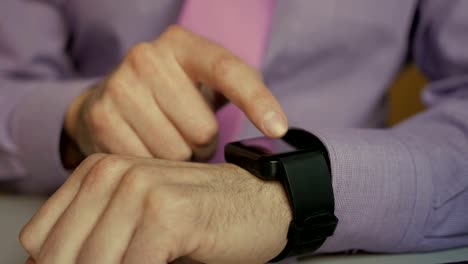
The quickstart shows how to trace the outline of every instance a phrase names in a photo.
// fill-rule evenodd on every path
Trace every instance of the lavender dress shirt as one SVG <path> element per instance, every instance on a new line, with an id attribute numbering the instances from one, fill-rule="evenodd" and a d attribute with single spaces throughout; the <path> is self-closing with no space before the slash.
<path id="1" fill-rule="evenodd" d="M 335 235 L 327 240 L 319 252 L 333 252 L 352 249 L 361 249 L 374 252 L 426 251 L 468 245 L 468 0 L 400 0 L 386 1 L 364 0 L 343 1 L 333 0 L 279 0 L 273 15 L 268 47 L 261 68 L 266 82 L 285 110 L 292 125 L 308 129 L 322 139 L 330 152 L 337 215 L 340 220 Z M 176 21 L 183 1 L 174 0 L 0 0 L 0 180 L 4 186 L 13 187 L 22 192 L 49 192 L 58 187 L 69 175 L 61 166 L 59 154 L 59 138 L 65 111 L 73 98 L 116 66 L 130 47 L 140 41 L 151 41 L 170 24 Z M 428 110 L 393 128 L 385 128 L 386 110 L 385 100 L 388 86 L 405 63 L 408 53 L 431 81 L 422 96 Z M 256 136 L 260 133 L 247 123 L 239 137 Z"/>

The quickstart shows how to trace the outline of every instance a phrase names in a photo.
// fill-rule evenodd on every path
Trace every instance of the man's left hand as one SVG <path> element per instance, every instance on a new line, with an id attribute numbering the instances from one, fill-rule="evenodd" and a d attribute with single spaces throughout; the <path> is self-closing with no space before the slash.
<path id="1" fill-rule="evenodd" d="M 37 264 L 90 263 L 118 263 L 161 264 L 182 262 L 187 263 L 266 263 L 280 253 L 287 241 L 287 232 L 291 216 L 288 200 L 280 183 L 262 181 L 239 167 L 229 164 L 211 165 L 97 154 L 89 157 L 79 166 L 66 182 L 41 208 L 22 231 L 20 237 L 21 243 Z"/>

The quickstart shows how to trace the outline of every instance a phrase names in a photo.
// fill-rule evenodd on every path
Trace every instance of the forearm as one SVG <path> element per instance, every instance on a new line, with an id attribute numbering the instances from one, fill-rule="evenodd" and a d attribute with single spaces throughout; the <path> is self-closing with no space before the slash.
<path id="1" fill-rule="evenodd" d="M 0 98 L 4 98 L 8 103 L 2 105 L 2 112 L 6 114 L 0 116 L 0 127 L 3 132 L 2 139 L 0 160 L 11 165 L 0 173 L 1 181 L 7 181 L 15 189 L 20 192 L 51 192 L 65 180 L 68 173 L 62 163 L 62 158 L 60 154 L 60 142 L 65 114 L 71 102 L 84 90 L 97 80 L 93 79 L 80 79 L 82 80 L 64 81 L 18 81 L 4 80 L 0 81 L 0 93 L 5 93 Z"/>
<path id="2" fill-rule="evenodd" d="M 330 131 L 308 128 L 323 140 L 329 150 L 336 203 L 336 213 L 340 221 L 334 236 L 328 239 L 320 252 L 334 252 L 353 249 L 358 249 L 375 252 L 396 252 L 433 250 L 468 245 L 466 220 L 468 216 L 465 205 L 468 198 L 468 167 L 468 135 L 468 117 L 464 109 L 468 103 L 466 99 L 460 97 L 447 100 L 412 119 L 392 129 L 345 129 Z"/>
<path id="3" fill-rule="evenodd" d="M 71 101 L 75 98 L 95 80 L 91 79 L 80 79 L 77 69 L 73 68 L 74 64 L 66 53 L 66 46 L 70 36 L 62 9 L 51 1 L 32 2 L 28 1 L 5 0 L 0 2 L 0 24 L 2 28 L 0 33 L 0 181 L 3 186 L 23 192 L 38 192 L 42 193 L 52 191 L 64 181 L 68 172 L 63 168 L 59 150 L 59 144 L 65 113 Z"/>
<path id="4" fill-rule="evenodd" d="M 345 129 L 338 131 L 312 131 L 322 139 L 328 150 L 330 157 L 333 185 L 335 197 L 335 213 L 340 221 L 333 237 L 329 237 L 319 252 L 335 252 L 358 249 L 374 252 L 395 252 L 409 250 L 414 244 L 415 237 L 407 238 L 408 232 L 417 232 L 418 228 L 415 222 L 420 222 L 419 217 L 424 217 L 430 206 L 430 190 L 432 186 L 431 181 L 421 180 L 426 175 L 428 166 L 422 156 L 412 154 L 403 143 L 388 130 L 358 129 Z"/>
<path id="5" fill-rule="evenodd" d="M 335 251 L 347 249 L 361 249 L 371 251 L 393 252 L 434 250 L 468 245 L 468 212 L 466 208 L 468 196 L 468 116 L 466 111 L 468 104 L 468 54 L 465 47 L 468 39 L 466 34 L 460 34 L 468 25 L 467 15 L 468 3 L 464 1 L 443 2 L 435 0 L 422 0 L 420 6 L 420 15 L 412 44 L 414 60 L 431 82 L 424 90 L 423 100 L 429 109 L 392 129 L 380 130 L 357 129 L 328 132 L 317 131 L 331 151 L 333 181 L 337 196 L 337 212 L 341 221 L 335 236 L 324 246 L 323 251 Z"/>

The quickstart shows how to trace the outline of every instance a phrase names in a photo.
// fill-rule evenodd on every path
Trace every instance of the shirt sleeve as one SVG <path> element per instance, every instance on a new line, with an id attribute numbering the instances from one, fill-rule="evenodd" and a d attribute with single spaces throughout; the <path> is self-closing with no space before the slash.
<path id="1" fill-rule="evenodd" d="M 358 249 L 373 252 L 400 252 L 437 250 L 468 245 L 468 54 L 468 1 L 448 1 L 429 0 L 420 2 L 420 14 L 413 45 L 414 60 L 430 80 L 422 96 L 428 109 L 395 127 L 387 129 L 358 129 L 324 130 L 309 125 L 308 129 L 321 139 L 329 150 L 336 204 L 336 212 L 339 222 L 334 236 L 327 239 L 319 252 L 333 252 Z"/>
<path id="2" fill-rule="evenodd" d="M 58 6 L 50 1 L 35 1 L 1 0 L 0 5 L 0 185 L 4 188 L 8 188 L 23 192 L 34 193 L 43 193 L 52 191 L 56 188 L 66 179 L 67 174 L 60 161 L 59 144 L 64 116 L 71 101 L 96 80 L 92 78 L 81 78 L 77 75 L 72 62 L 65 52 L 69 34 L 66 22 Z"/>

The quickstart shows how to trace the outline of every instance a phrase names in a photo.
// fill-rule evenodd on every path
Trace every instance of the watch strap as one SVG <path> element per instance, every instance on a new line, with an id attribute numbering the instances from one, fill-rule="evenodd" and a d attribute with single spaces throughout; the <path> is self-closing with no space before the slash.
<path id="1" fill-rule="evenodd" d="M 335 229 L 338 221 L 334 214 L 334 199 L 330 173 L 324 153 L 320 151 L 303 153 L 279 158 L 283 167 L 283 173 L 280 180 L 282 181 L 291 203 L 293 218 L 288 231 L 288 242 L 286 246 L 283 250 L 272 262 L 279 261 L 287 257 L 300 255 L 306 253 L 310 253 L 316 250 L 323 244 L 327 237 L 333 235 Z"/>

